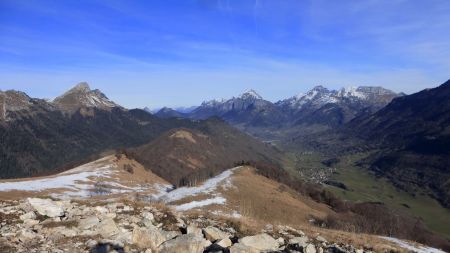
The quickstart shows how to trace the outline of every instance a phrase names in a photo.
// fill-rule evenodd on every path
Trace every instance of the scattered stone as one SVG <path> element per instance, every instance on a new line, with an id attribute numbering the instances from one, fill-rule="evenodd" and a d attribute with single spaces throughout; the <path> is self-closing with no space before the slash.
<path id="1" fill-rule="evenodd" d="M 81 230 L 86 230 L 92 228 L 96 226 L 100 223 L 100 220 L 95 216 L 91 216 L 84 219 L 79 220 L 78 224 L 78 228 Z"/>
<path id="2" fill-rule="evenodd" d="M 320 236 L 317 236 L 315 239 L 319 242 L 323 243 L 327 243 L 327 241 L 324 237 Z"/>
<path id="3" fill-rule="evenodd" d="M 230 253 L 260 253 L 260 250 L 253 248 L 249 246 L 247 246 L 241 243 L 237 243 L 230 247 Z"/>
<path id="4" fill-rule="evenodd" d="M 212 242 L 223 239 L 231 237 L 231 236 L 229 233 L 221 231 L 221 230 L 215 227 L 210 227 L 204 228 L 203 231 L 204 234 L 206 239 Z"/>
<path id="5" fill-rule="evenodd" d="M 223 248 L 227 248 L 231 246 L 232 245 L 232 241 L 228 238 L 223 238 L 225 239 L 222 239 L 215 243 L 218 245 L 222 247 Z"/>
<path id="6" fill-rule="evenodd" d="M 180 233 L 172 231 L 164 231 L 159 229 L 155 227 L 147 228 L 138 228 L 133 229 L 132 238 L 132 242 L 141 248 L 150 248 L 155 251 L 162 243 L 175 237 Z"/>
<path id="7" fill-rule="evenodd" d="M 20 219 L 20 220 L 24 221 L 30 219 L 35 219 L 36 217 L 35 213 L 33 211 L 29 211 L 31 212 L 28 212 L 24 214 L 19 217 Z"/>
<path id="8" fill-rule="evenodd" d="M 305 235 L 305 237 L 295 237 L 290 239 L 289 242 L 290 245 L 296 244 L 302 247 L 305 247 L 308 241 L 308 239 Z"/>
<path id="9" fill-rule="evenodd" d="M 64 215 L 64 211 L 62 206 L 59 205 L 50 199 L 31 198 L 27 198 L 28 202 L 39 214 L 53 218 L 54 217 L 59 217 Z"/>
<path id="10" fill-rule="evenodd" d="M 142 217 L 151 221 L 155 220 L 154 219 L 154 215 L 151 213 L 147 211 L 145 211 L 141 213 L 141 215 Z"/>
<path id="11" fill-rule="evenodd" d="M 304 253 L 316 253 L 316 249 L 314 245 L 312 244 L 308 244 L 304 249 Z"/>
<path id="12" fill-rule="evenodd" d="M 248 236 L 241 239 L 238 241 L 242 244 L 262 251 L 273 251 L 277 250 L 279 246 L 277 240 L 276 240 L 267 234 L 263 233 L 258 235 L 252 236 Z"/>
<path id="13" fill-rule="evenodd" d="M 108 219 L 103 220 L 98 226 L 98 228 L 97 230 L 100 235 L 107 238 L 111 236 L 119 233 L 119 230 L 116 224 L 113 219 L 108 218 Z"/>
<path id="14" fill-rule="evenodd" d="M 206 247 L 207 247 L 212 243 L 202 238 L 196 236 L 192 234 L 185 234 L 179 236 L 174 239 L 164 242 L 159 248 L 158 252 L 163 253 L 203 253 Z"/>
<path id="15" fill-rule="evenodd" d="M 37 234 L 35 232 L 26 230 L 24 230 L 20 232 L 19 239 L 20 241 L 25 242 L 32 240 L 37 237 Z"/>
<path id="16" fill-rule="evenodd" d="M 199 228 L 194 225 L 188 225 L 186 229 L 186 233 L 189 234 L 193 234 L 199 237 L 203 237 L 202 229 Z"/>
<path id="17" fill-rule="evenodd" d="M 98 244 L 96 240 L 90 239 L 86 242 L 86 246 L 89 248 L 93 248 Z"/>

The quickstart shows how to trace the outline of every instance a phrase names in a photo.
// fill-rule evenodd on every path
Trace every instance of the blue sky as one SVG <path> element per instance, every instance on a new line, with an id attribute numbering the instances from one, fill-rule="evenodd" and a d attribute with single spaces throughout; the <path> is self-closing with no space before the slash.
<path id="1" fill-rule="evenodd" d="M 188 0 L 108 1 L 84 0 L 45 1 L 0 0 L 0 90 L 17 89 L 36 97 L 54 98 L 78 82 L 87 81 L 94 88 L 98 88 L 115 101 L 127 107 L 185 106 L 198 104 L 207 99 L 231 97 L 253 87 L 266 99 L 274 101 L 306 91 L 317 84 L 332 88 L 354 85 L 376 85 L 410 93 L 442 83 L 450 78 L 450 1 L 446 0 L 333 1 L 313 0 Z"/>

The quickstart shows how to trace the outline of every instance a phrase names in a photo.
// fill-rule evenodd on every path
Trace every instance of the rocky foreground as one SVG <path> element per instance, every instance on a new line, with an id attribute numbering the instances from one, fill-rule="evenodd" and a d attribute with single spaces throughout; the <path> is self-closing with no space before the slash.
<path id="1" fill-rule="evenodd" d="M 56 201 L 49 199 L 29 198 L 24 200 L 0 202 L 0 216 L 1 220 L 0 233 L 0 252 L 4 253 L 13 252 L 141 252 L 180 253 L 224 252 L 239 253 L 274 252 L 304 252 L 308 253 L 333 252 L 353 252 L 358 253 L 371 252 L 371 249 L 356 249 L 349 245 L 340 245 L 328 242 L 325 238 L 316 235 L 311 238 L 301 231 L 287 226 L 275 226 L 269 225 L 259 234 L 248 236 L 230 220 L 207 218 L 201 215 L 193 217 L 174 212 L 161 204 L 143 205 L 136 205 L 132 202 L 122 201 L 89 203 L 91 202 Z"/>

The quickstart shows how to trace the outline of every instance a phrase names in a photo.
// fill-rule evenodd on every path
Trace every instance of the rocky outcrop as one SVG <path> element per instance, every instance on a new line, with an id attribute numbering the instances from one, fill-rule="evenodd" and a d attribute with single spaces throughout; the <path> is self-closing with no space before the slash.
<path id="1" fill-rule="evenodd" d="M 132 205 L 119 202 L 83 203 L 64 201 L 54 201 L 50 199 L 31 198 L 21 201 L 0 202 L 0 215 L 1 219 L 0 234 L 0 247 L 3 252 L 103 252 L 184 253 L 223 253 L 227 252 L 236 253 L 298 252 L 311 253 L 336 252 L 367 253 L 371 249 L 357 249 L 349 245 L 345 245 L 328 242 L 325 237 L 314 235 L 313 239 L 309 239 L 302 231 L 286 226 L 277 226 L 267 225 L 261 234 L 245 236 L 241 238 L 237 237 L 236 228 L 230 226 L 226 221 L 200 216 L 196 218 L 185 216 L 169 210 L 161 210 L 152 206 Z"/>

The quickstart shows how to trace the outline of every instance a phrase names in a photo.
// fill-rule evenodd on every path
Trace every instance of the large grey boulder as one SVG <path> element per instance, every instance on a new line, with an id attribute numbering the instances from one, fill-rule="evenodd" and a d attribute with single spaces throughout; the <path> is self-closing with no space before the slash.
<path id="1" fill-rule="evenodd" d="M 141 248 L 150 248 L 155 251 L 161 244 L 175 237 L 181 233 L 173 231 L 164 231 L 153 226 L 148 228 L 140 228 L 138 227 L 133 230 L 132 237 L 132 242 Z"/>
<path id="2" fill-rule="evenodd" d="M 219 229 L 215 227 L 209 226 L 211 227 L 204 228 L 203 231 L 205 238 L 212 242 L 213 242 L 231 237 L 231 236 L 229 233 L 222 231 Z"/>
<path id="3" fill-rule="evenodd" d="M 161 253 L 203 253 L 206 248 L 211 244 L 211 242 L 200 237 L 198 237 L 192 234 L 185 234 L 179 236 L 174 239 L 165 242 L 159 247 L 158 252 Z"/>
<path id="4" fill-rule="evenodd" d="M 84 219 L 80 219 L 78 223 L 78 228 L 81 230 L 85 230 L 90 229 L 96 226 L 100 223 L 100 220 L 95 216 L 90 216 Z"/>
<path id="5" fill-rule="evenodd" d="M 64 211 L 63 207 L 50 199 L 30 198 L 26 199 L 35 211 L 36 210 L 39 214 L 53 218 L 55 217 L 59 217 L 64 215 Z"/>
<path id="6" fill-rule="evenodd" d="M 35 213 L 33 211 L 29 211 L 31 212 L 28 212 L 24 214 L 19 217 L 21 221 L 22 220 L 23 221 L 31 219 L 35 219 L 36 217 Z"/>
<path id="7" fill-rule="evenodd" d="M 197 227 L 197 226 L 190 224 L 192 225 L 188 225 L 186 229 L 186 233 L 189 234 L 193 234 L 199 237 L 203 237 L 202 229 Z"/>
<path id="8" fill-rule="evenodd" d="M 316 253 L 316 249 L 314 245 L 312 244 L 308 244 L 305 248 L 304 246 L 303 252 L 306 253 Z"/>
<path id="9" fill-rule="evenodd" d="M 225 239 L 222 239 L 216 242 L 215 244 L 216 244 L 223 248 L 227 248 L 231 246 L 232 245 L 232 241 L 228 238 L 223 238 Z"/>
<path id="10" fill-rule="evenodd" d="M 289 242 L 290 245 L 296 244 L 302 247 L 306 247 L 306 246 L 308 242 L 308 237 L 304 236 L 300 237 L 295 237 L 290 239 Z"/>
<path id="11" fill-rule="evenodd" d="M 113 219 L 108 218 L 100 222 L 100 223 L 97 227 L 96 231 L 103 237 L 106 238 L 110 237 L 119 233 L 119 229 Z"/>
<path id="12" fill-rule="evenodd" d="M 230 253 L 260 253 L 260 250 L 254 248 L 249 246 L 247 246 L 241 243 L 236 243 L 230 247 Z"/>
<path id="13" fill-rule="evenodd" d="M 261 251 L 274 251 L 278 249 L 279 245 L 277 241 L 273 238 L 267 234 L 263 233 L 264 234 L 260 234 L 253 236 L 248 236 L 241 239 L 239 241 L 241 244 L 257 249 Z"/>

